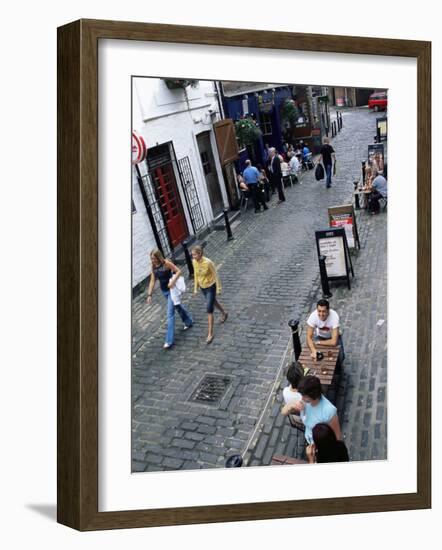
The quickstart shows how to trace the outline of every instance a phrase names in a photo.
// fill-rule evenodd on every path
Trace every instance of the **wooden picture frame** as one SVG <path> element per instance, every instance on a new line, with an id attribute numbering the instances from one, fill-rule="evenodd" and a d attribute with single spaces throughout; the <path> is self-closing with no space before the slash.
<path id="1" fill-rule="evenodd" d="M 91 530 L 294 517 L 426 508 L 431 507 L 431 401 L 430 373 L 431 249 L 431 118 L 431 46 L 429 42 L 386 39 L 197 27 L 94 20 L 80 20 L 58 28 L 58 360 L 58 522 L 79 530 Z M 417 338 L 418 372 L 417 385 L 417 417 L 426 419 L 417 432 L 417 493 L 239 504 L 107 512 L 98 512 L 98 227 L 97 154 L 98 132 L 98 39 L 130 40 L 261 48 L 274 48 L 277 43 L 277 49 L 409 57 L 417 59 L 417 79 L 418 193 L 416 198 L 418 218 L 417 267 L 418 271 L 417 308 L 418 323 Z"/>

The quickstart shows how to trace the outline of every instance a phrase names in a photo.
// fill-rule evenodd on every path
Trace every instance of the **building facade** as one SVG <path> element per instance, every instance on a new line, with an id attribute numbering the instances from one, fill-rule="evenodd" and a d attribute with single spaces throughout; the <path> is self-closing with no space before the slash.
<path id="1" fill-rule="evenodd" d="M 133 288 L 150 274 L 149 250 L 160 248 L 165 256 L 174 257 L 184 240 L 205 231 L 230 203 L 225 179 L 231 179 L 230 174 L 219 154 L 217 138 L 226 130 L 226 123 L 221 118 L 215 83 L 207 81 L 183 81 L 138 77 L 133 79 L 133 93 L 132 126 L 144 139 L 147 146 L 147 158 L 132 168 L 133 251 Z"/>
<path id="2" fill-rule="evenodd" d="M 248 157 L 256 164 L 265 165 L 266 158 L 265 153 L 266 145 L 276 148 L 278 152 L 283 153 L 285 143 L 295 144 L 301 140 L 315 151 L 320 147 L 321 141 L 329 127 L 330 118 L 328 110 L 328 89 L 323 87 L 316 87 L 300 85 L 281 85 L 257 83 L 229 82 L 221 82 L 222 98 L 225 115 L 234 121 L 238 121 L 245 117 L 255 120 L 261 132 L 261 136 L 252 144 L 246 145 L 239 143 L 240 153 L 237 169 L 241 172 L 245 166 L 245 161 Z M 293 105 L 290 117 L 290 111 L 289 106 Z"/>

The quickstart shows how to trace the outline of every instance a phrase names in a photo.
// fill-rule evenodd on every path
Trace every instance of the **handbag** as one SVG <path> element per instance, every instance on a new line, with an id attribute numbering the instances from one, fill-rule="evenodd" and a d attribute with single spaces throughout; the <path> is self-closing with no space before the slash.
<path id="1" fill-rule="evenodd" d="M 185 281 L 183 276 L 180 276 L 175 283 L 175 285 L 170 289 L 170 293 L 172 301 L 174 305 L 180 305 L 181 301 L 181 297 L 184 292 L 185 292 L 186 288 Z"/>
<path id="2" fill-rule="evenodd" d="M 315 179 L 318 181 L 324 179 L 324 169 L 322 165 L 323 164 L 318 163 L 316 166 L 315 173 Z"/>

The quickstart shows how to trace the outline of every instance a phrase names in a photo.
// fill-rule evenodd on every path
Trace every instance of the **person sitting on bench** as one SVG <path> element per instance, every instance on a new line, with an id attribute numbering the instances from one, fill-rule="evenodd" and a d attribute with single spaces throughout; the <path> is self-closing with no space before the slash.
<path id="1" fill-rule="evenodd" d="M 317 307 L 310 315 L 307 321 L 307 344 L 311 352 L 312 359 L 316 359 L 317 353 L 317 347 L 328 346 L 340 346 L 338 361 L 339 365 L 344 361 L 345 357 L 342 337 L 340 334 L 340 324 L 339 317 L 336 311 L 331 309 L 327 300 L 322 299 L 317 302 Z"/>
<path id="2" fill-rule="evenodd" d="M 304 376 L 303 367 L 299 362 L 293 362 L 290 366 L 287 372 L 287 379 L 289 383 L 283 390 L 284 405 L 281 410 L 281 414 L 284 416 L 288 416 L 289 414 L 293 414 L 298 422 L 302 422 L 298 414 L 293 412 L 292 405 L 302 400 L 302 395 L 298 392 L 297 388 L 301 382 Z"/>

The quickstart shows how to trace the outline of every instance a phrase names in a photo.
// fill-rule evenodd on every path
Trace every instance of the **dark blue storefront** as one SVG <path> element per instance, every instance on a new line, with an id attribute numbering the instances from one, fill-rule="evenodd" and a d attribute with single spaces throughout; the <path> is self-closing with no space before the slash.
<path id="1" fill-rule="evenodd" d="M 237 162 L 237 170 L 242 172 L 245 166 L 245 159 L 250 158 L 255 165 L 265 165 L 264 158 L 264 150 L 267 143 L 271 147 L 275 147 L 278 152 L 283 152 L 284 134 L 285 129 L 281 120 L 281 108 L 285 101 L 293 98 L 292 89 L 291 85 L 282 87 L 268 88 L 235 95 L 227 96 L 223 94 L 223 104 L 226 118 L 230 118 L 236 121 L 246 115 L 251 117 L 256 120 L 263 135 L 253 145 L 241 150 L 239 159 Z"/>

